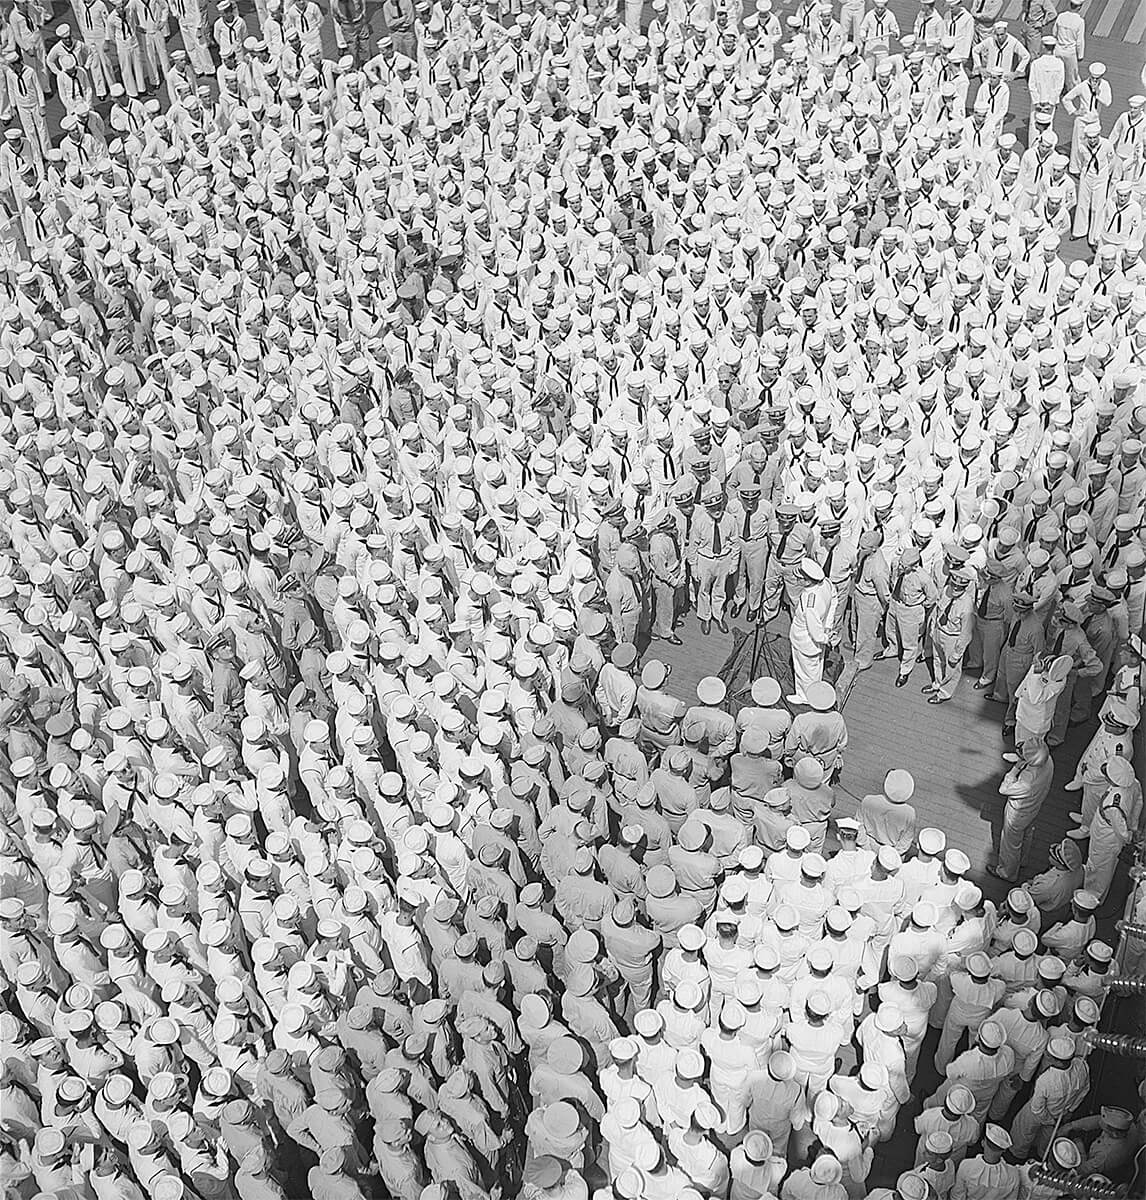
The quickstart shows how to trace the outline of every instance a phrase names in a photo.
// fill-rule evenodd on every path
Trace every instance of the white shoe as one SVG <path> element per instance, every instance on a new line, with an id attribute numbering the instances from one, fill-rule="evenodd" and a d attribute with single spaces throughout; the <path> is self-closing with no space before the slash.
<path id="1" fill-rule="evenodd" d="M 1064 790 L 1068 792 L 1077 792 L 1082 790 L 1082 783 L 1073 781 L 1064 786 Z"/>
<path id="2" fill-rule="evenodd" d="M 807 702 L 805 698 L 794 695 L 785 696 L 786 701 L 791 704 L 805 705 Z"/>
<path id="3" fill-rule="evenodd" d="M 1020 759 L 1019 755 L 1008 752 L 1001 756 L 1004 761 L 1012 763 L 1018 763 Z"/>

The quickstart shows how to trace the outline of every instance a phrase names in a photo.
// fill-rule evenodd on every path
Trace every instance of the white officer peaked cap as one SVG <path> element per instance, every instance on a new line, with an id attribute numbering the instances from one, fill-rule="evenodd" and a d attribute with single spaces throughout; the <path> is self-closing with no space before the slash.
<path id="1" fill-rule="evenodd" d="M 300 1003 L 288 1003 L 280 1010 L 279 1023 L 284 1031 L 291 1034 L 300 1032 L 305 1026 L 307 1022 L 307 1014 L 305 1008 Z"/>
<path id="2" fill-rule="evenodd" d="M 544 1108 L 542 1116 L 542 1123 L 553 1137 L 561 1139 L 572 1137 L 580 1128 L 580 1120 L 576 1108 L 566 1101 L 558 1101 Z"/>

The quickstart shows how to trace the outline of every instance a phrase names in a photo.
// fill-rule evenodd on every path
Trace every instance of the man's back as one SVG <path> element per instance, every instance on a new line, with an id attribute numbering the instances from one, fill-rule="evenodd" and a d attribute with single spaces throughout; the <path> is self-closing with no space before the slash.
<path id="1" fill-rule="evenodd" d="M 861 824 L 860 839 L 863 844 L 870 842 L 893 847 L 902 854 L 908 850 L 913 842 L 916 823 L 915 807 L 905 803 L 894 803 L 882 794 L 866 795 L 860 805 L 858 816 Z"/>

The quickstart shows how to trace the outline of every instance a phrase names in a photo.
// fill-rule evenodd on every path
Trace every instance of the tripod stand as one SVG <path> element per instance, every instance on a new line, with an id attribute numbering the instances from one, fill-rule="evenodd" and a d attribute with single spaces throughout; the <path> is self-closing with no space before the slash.
<path id="1" fill-rule="evenodd" d="M 793 692 L 794 674 L 786 631 L 774 629 L 775 622 L 758 620 L 751 629 L 740 633 L 728 657 L 718 673 L 726 686 L 728 698 L 736 711 L 751 702 L 751 684 L 763 675 L 772 676 L 780 685 L 783 706 L 794 716 L 797 710 L 785 698 Z M 843 709 L 857 677 L 853 664 L 849 660 L 835 681 L 839 709 Z"/>
<path id="2" fill-rule="evenodd" d="M 758 620 L 751 629 L 743 631 L 738 637 L 731 652 L 718 673 L 726 685 L 728 697 L 737 709 L 749 703 L 752 683 L 762 675 L 768 675 L 776 679 L 781 687 L 782 697 L 791 693 L 793 680 L 793 672 L 786 638 L 779 632 L 770 631 L 766 621 Z M 785 706 L 792 710 L 784 699 Z"/>

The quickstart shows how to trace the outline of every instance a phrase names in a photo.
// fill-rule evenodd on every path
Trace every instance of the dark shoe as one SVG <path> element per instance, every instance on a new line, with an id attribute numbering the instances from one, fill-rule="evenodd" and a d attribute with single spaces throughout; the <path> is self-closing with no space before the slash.
<path id="1" fill-rule="evenodd" d="M 707 635 L 710 633 L 711 627 L 711 620 L 701 620 L 701 626 L 702 634 Z"/>
<path id="2" fill-rule="evenodd" d="M 673 633 L 662 639 L 669 643 L 677 646 L 682 645 L 682 639 Z"/>
<path id="3" fill-rule="evenodd" d="M 751 622 L 756 622 L 759 618 L 759 611 L 755 609 L 748 609 L 746 615 L 746 619 Z"/>
<path id="4" fill-rule="evenodd" d="M 717 623 L 717 627 L 722 634 L 726 634 L 730 631 L 726 620 L 722 618 Z"/>
<path id="5" fill-rule="evenodd" d="M 896 678 L 894 686 L 897 688 L 902 688 L 908 683 L 910 676 L 906 675 L 901 675 Z M 866 667 L 861 669 L 867 669 Z"/>
<path id="6" fill-rule="evenodd" d="M 936 690 L 936 686 L 934 683 L 930 683 L 925 685 L 920 689 L 922 694 L 929 695 L 933 694 Z"/>
<path id="7" fill-rule="evenodd" d="M 997 864 L 987 864 L 986 869 L 987 873 L 1000 880 L 1009 884 L 1013 884 L 1016 880 L 1006 876 L 999 871 Z"/>
<path id="8" fill-rule="evenodd" d="M 951 697 L 941 697 L 937 695 L 932 695 L 928 697 L 927 703 L 933 705 L 938 705 L 947 702 Z"/>
<path id="9" fill-rule="evenodd" d="M 1004 725 L 1002 728 L 1002 735 L 1005 737 L 1013 736 L 1015 729 L 1015 725 Z"/>
<path id="10" fill-rule="evenodd" d="M 974 690 L 982 691 L 992 686 L 994 681 L 990 680 L 985 681 L 979 680 L 974 685 Z"/>

